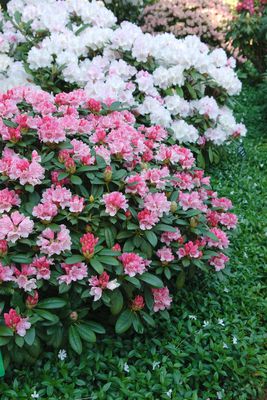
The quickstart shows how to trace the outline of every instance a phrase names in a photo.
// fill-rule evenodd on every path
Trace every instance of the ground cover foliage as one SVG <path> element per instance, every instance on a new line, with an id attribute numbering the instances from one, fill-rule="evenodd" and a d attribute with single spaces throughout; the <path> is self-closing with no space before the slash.
<path id="1" fill-rule="evenodd" d="M 266 235 L 263 207 L 266 202 L 264 197 L 266 158 L 266 136 L 261 102 L 258 98 L 258 89 L 246 87 L 236 105 L 236 112 L 244 117 L 249 133 L 244 142 L 244 148 L 237 151 L 232 148 L 228 158 L 229 162 L 216 169 L 211 169 L 213 185 L 220 191 L 220 195 L 230 196 L 236 206 L 235 210 L 240 217 L 240 223 L 232 246 L 231 267 L 224 281 L 218 281 L 208 276 L 190 282 L 190 286 L 181 289 L 176 296 L 172 314 L 170 320 L 158 319 L 157 329 L 151 328 L 144 336 L 127 334 L 119 337 L 110 334 L 101 342 L 89 346 L 82 356 L 76 358 L 69 352 L 64 360 L 58 359 L 58 354 L 46 353 L 35 365 L 19 370 L 8 371 L 5 379 L 1 378 L 0 389 L 2 400 L 39 398 L 52 400 L 65 399 L 103 399 L 107 400 L 142 399 L 194 399 L 256 400 L 264 398 L 264 385 L 267 379 L 264 319 L 266 312 L 266 286 L 264 286 L 264 246 Z"/>

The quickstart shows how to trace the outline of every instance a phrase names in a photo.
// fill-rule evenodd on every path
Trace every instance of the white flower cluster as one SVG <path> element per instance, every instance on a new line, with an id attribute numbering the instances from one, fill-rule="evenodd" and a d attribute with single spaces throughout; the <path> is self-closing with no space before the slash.
<path id="1" fill-rule="evenodd" d="M 228 59 L 223 49 L 211 50 L 195 36 L 189 36 L 184 39 L 177 39 L 171 34 L 152 35 L 143 33 L 139 27 L 131 23 L 124 21 L 120 26 L 116 25 L 116 17 L 101 2 L 82 0 L 11 0 L 8 4 L 8 14 L 16 20 L 16 13 L 21 13 L 21 22 L 30 24 L 32 32 L 32 39 L 22 36 L 9 21 L 3 21 L 3 32 L 0 37 L 0 83 L 3 91 L 15 85 L 31 84 L 31 77 L 25 72 L 23 64 L 11 58 L 17 46 L 25 41 L 34 41 L 27 55 L 28 65 L 33 72 L 43 68 L 60 71 L 61 77 L 65 82 L 85 88 L 88 95 L 97 100 L 103 100 L 109 98 L 120 101 L 135 108 L 138 113 L 147 118 L 153 123 L 172 129 L 173 135 L 178 141 L 204 144 L 206 140 L 219 144 L 223 143 L 232 136 L 243 136 L 247 129 L 241 124 L 237 124 L 232 113 L 226 106 L 218 105 L 214 98 L 205 95 L 210 87 L 218 90 L 229 96 L 238 94 L 241 89 L 241 83 L 234 72 L 235 63 L 232 58 Z M 200 100 L 184 100 L 182 88 L 192 81 L 192 71 L 201 76 L 201 82 L 196 84 L 203 95 Z M 208 129 L 201 129 L 192 119 L 197 115 L 209 120 Z M 36 41 L 44 33 L 43 39 Z"/>

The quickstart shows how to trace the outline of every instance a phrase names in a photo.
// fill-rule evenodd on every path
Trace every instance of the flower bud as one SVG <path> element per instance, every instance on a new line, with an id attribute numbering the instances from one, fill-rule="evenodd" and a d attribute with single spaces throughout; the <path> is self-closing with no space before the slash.
<path id="1" fill-rule="evenodd" d="M 125 213 L 126 218 L 130 219 L 132 216 L 131 212 L 130 212 L 128 209 Z"/>
<path id="2" fill-rule="evenodd" d="M 70 316 L 70 319 L 74 321 L 77 321 L 78 317 L 78 313 L 76 311 L 72 311 L 69 316 Z"/>
<path id="3" fill-rule="evenodd" d="M 76 165 L 74 160 L 70 158 L 65 161 L 65 163 L 66 171 L 70 173 L 70 174 L 74 174 L 76 171 Z"/>
<path id="4" fill-rule="evenodd" d="M 89 109 L 92 113 L 99 113 L 101 110 L 101 104 L 100 102 L 93 99 L 89 99 L 87 102 L 87 105 Z"/>
<path id="5" fill-rule="evenodd" d="M 39 297 L 37 290 L 35 290 L 33 296 L 29 295 L 26 300 L 26 306 L 28 309 L 32 309 L 33 308 L 37 305 Z"/>
<path id="6" fill-rule="evenodd" d="M 108 166 L 105 169 L 104 174 L 104 178 L 105 182 L 110 182 L 112 178 L 112 167 Z"/>
<path id="7" fill-rule="evenodd" d="M 177 203 L 174 201 L 173 202 L 172 200 L 170 209 L 172 213 L 175 213 L 178 207 Z"/>
<path id="8" fill-rule="evenodd" d="M 92 232 L 92 228 L 91 225 L 87 224 L 85 228 L 86 232 Z"/>
<path id="9" fill-rule="evenodd" d="M 7 241 L 5 240 L 0 240 L 0 257 L 2 257 L 6 255 L 8 250 L 8 248 Z"/>
<path id="10" fill-rule="evenodd" d="M 132 302 L 131 307 L 131 309 L 134 311 L 139 311 L 143 309 L 145 305 L 143 296 L 139 295 L 138 294 Z"/>
<path id="11" fill-rule="evenodd" d="M 94 196 L 92 195 L 90 195 L 89 200 L 90 203 L 93 203 L 94 201 Z"/>
<path id="12" fill-rule="evenodd" d="M 191 228 L 196 228 L 198 225 L 198 219 L 196 217 L 192 217 L 191 219 L 190 217 L 190 224 Z"/>

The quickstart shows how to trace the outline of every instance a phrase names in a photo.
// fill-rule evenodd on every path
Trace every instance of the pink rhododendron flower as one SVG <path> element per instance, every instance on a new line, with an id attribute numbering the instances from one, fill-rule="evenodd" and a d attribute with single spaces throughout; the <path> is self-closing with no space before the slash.
<path id="1" fill-rule="evenodd" d="M 64 283 L 68 285 L 72 282 L 77 282 L 75 281 L 81 280 L 87 277 L 88 272 L 87 271 L 87 267 L 85 263 L 68 264 L 62 263 L 61 268 L 65 270 L 66 274 L 62 275 L 58 277 L 59 283 Z"/>
<path id="2" fill-rule="evenodd" d="M 51 228 L 47 228 L 38 236 L 36 244 L 40 247 L 40 251 L 45 254 L 51 256 L 55 254 L 59 255 L 61 253 L 67 250 L 71 250 L 71 242 L 70 231 L 66 227 L 66 226 L 62 224 L 59 232 L 54 232 Z"/>
<path id="3" fill-rule="evenodd" d="M 154 168 L 146 170 L 143 173 L 142 171 L 142 175 L 145 179 L 147 181 L 158 189 L 164 189 L 166 185 L 166 179 L 170 174 L 168 167 L 164 167 L 160 169 L 158 168 Z"/>
<path id="4" fill-rule="evenodd" d="M 181 233 L 179 229 L 177 228 L 176 227 L 176 232 L 167 232 L 167 231 L 163 233 L 162 234 L 160 239 L 162 243 L 164 243 L 168 246 L 172 243 L 170 242 L 177 241 L 180 237 L 181 239 Z"/>
<path id="5" fill-rule="evenodd" d="M 229 240 L 226 234 L 222 230 L 215 227 L 216 228 L 211 228 L 210 231 L 212 233 L 216 236 L 218 240 L 217 241 L 208 237 L 207 238 L 207 245 L 210 247 L 217 247 L 220 249 L 227 248 L 229 245 Z"/>
<path id="6" fill-rule="evenodd" d="M 99 277 L 95 276 L 92 276 L 89 280 L 89 285 L 91 286 L 90 293 L 94 297 L 94 301 L 95 301 L 99 300 L 102 296 L 103 290 L 107 289 L 112 290 L 113 290 L 120 286 L 116 279 L 110 281 L 110 276 L 104 271 Z"/>
<path id="7" fill-rule="evenodd" d="M 62 207 L 60 208 L 64 209 L 70 205 L 70 202 L 72 198 L 72 194 L 70 190 L 64 187 L 58 186 L 53 186 L 49 188 L 43 193 L 42 199 L 42 203 L 46 204 L 47 203 L 53 203 L 58 207 Z"/>
<path id="8" fill-rule="evenodd" d="M 180 259 L 184 257 L 194 258 L 198 258 L 202 256 L 202 251 L 200 251 L 197 244 L 195 244 L 191 241 L 188 242 L 184 244 L 184 247 L 179 248 L 179 249 L 177 253 Z"/>
<path id="9" fill-rule="evenodd" d="M 17 211 L 14 211 L 10 216 L 5 214 L 0 218 L 0 240 L 6 239 L 8 241 L 15 243 L 18 239 L 22 238 L 26 238 L 32 233 L 34 224 L 30 218 L 25 216 Z"/>
<path id="10" fill-rule="evenodd" d="M 14 279 L 13 275 L 14 273 L 14 268 L 9 266 L 4 266 L 0 261 L 0 285 L 3 282 L 13 281 Z"/>
<path id="11" fill-rule="evenodd" d="M 215 197 L 215 198 L 212 199 L 212 206 L 215 207 L 222 209 L 225 211 L 227 211 L 233 207 L 231 200 L 228 199 L 224 197 L 220 198 Z"/>
<path id="12" fill-rule="evenodd" d="M 86 233 L 81 237 L 80 242 L 82 245 L 82 252 L 84 256 L 88 259 L 92 258 L 93 254 L 94 256 L 94 251 L 95 247 L 98 242 L 99 238 L 94 236 L 92 233 Z"/>
<path id="13" fill-rule="evenodd" d="M 181 173 L 176 173 L 174 176 L 175 180 L 172 181 L 172 182 L 174 186 L 179 188 L 182 190 L 192 190 L 194 187 L 193 178 L 191 174 L 184 172 L 179 172 Z"/>
<path id="14" fill-rule="evenodd" d="M 45 256 L 41 256 L 43 257 L 36 257 L 33 261 L 31 265 L 31 266 L 35 268 L 36 272 L 36 277 L 37 279 L 41 279 L 48 280 L 49 279 L 51 275 L 51 271 L 50 269 L 53 264 L 53 261 L 49 259 Z"/>
<path id="15" fill-rule="evenodd" d="M 154 213 L 160 218 L 161 217 L 162 217 L 164 212 L 169 213 L 171 205 L 171 202 L 167 200 L 166 194 L 162 193 L 150 193 L 145 197 L 144 202 L 144 207 L 148 210 Z"/>
<path id="16" fill-rule="evenodd" d="M 69 210 L 73 213 L 81 213 L 84 208 L 84 198 L 80 197 L 77 195 L 76 195 L 72 197 L 69 203 Z"/>
<path id="17" fill-rule="evenodd" d="M 11 149 L 6 148 L 3 152 L 3 156 L 0 160 L 0 172 L 6 174 L 10 179 L 15 180 L 19 180 L 20 184 L 23 185 L 29 184 L 33 186 L 41 183 L 44 178 L 44 174 L 45 170 L 40 164 L 41 158 L 36 151 L 32 151 L 32 160 L 30 161 L 25 158 L 22 158 Z"/>
<path id="18" fill-rule="evenodd" d="M 154 312 L 158 312 L 158 311 L 167 309 L 170 307 L 172 300 L 172 299 L 169 294 L 169 289 L 166 287 L 162 287 L 164 288 L 155 289 L 157 288 L 152 288 L 152 292 L 154 300 L 154 304 L 153 308 Z"/>
<path id="19" fill-rule="evenodd" d="M 173 257 L 172 251 L 171 249 L 165 246 L 164 247 L 158 250 L 156 254 L 160 258 L 161 262 L 166 263 L 170 262 L 174 260 L 174 255 Z"/>
<path id="20" fill-rule="evenodd" d="M 122 193 L 118 192 L 111 192 L 111 193 L 103 195 L 103 200 L 106 207 L 106 213 L 110 215 L 111 216 L 115 216 L 117 212 L 121 209 L 125 211 L 129 208 L 128 207 L 127 201 L 125 197 Z"/>
<path id="21" fill-rule="evenodd" d="M 150 261 L 144 259 L 137 254 L 133 253 L 124 253 L 119 257 L 118 257 L 121 262 L 122 262 L 124 269 L 124 273 L 130 276 L 131 277 L 135 276 L 137 274 L 142 274 L 146 271 L 146 267 L 150 264 Z"/>
<path id="22" fill-rule="evenodd" d="M 38 133 L 40 141 L 44 142 L 45 143 L 58 143 L 62 142 L 66 140 L 66 135 L 61 123 L 59 119 L 55 117 L 47 115 L 43 117 L 38 126 Z"/>
<path id="23" fill-rule="evenodd" d="M 0 213 L 7 212 L 9 212 L 13 206 L 17 206 L 20 205 L 21 201 L 18 195 L 14 190 L 10 190 L 6 188 L 2 190 L 0 190 Z"/>
<path id="24" fill-rule="evenodd" d="M 222 253 L 219 253 L 218 256 L 211 257 L 209 261 L 210 265 L 214 266 L 216 271 L 219 271 L 225 268 L 225 262 L 226 264 L 229 260 L 229 257 L 228 257 Z"/>
<path id="25" fill-rule="evenodd" d="M 231 213 L 221 213 L 220 216 L 220 223 L 225 226 L 228 228 L 226 229 L 235 229 L 237 224 L 238 220 L 236 215 Z"/>
<path id="26" fill-rule="evenodd" d="M 150 230 L 158 221 L 159 223 L 159 219 L 155 212 L 149 211 L 148 209 L 144 209 L 138 213 L 137 217 L 139 221 L 141 231 L 142 230 Z"/>
<path id="27" fill-rule="evenodd" d="M 186 193 L 180 192 L 179 195 L 179 203 L 180 205 L 185 211 L 191 208 L 193 209 L 197 209 L 201 211 L 206 212 L 207 211 L 207 207 L 203 202 L 200 197 L 199 193 L 197 192 Z"/>
<path id="28" fill-rule="evenodd" d="M 136 174 L 129 177 L 125 180 L 126 185 L 126 189 L 125 192 L 128 193 L 137 194 L 142 197 L 146 196 L 145 195 L 148 191 L 149 190 L 147 186 L 143 177 L 139 175 Z"/>
<path id="29" fill-rule="evenodd" d="M 4 313 L 4 317 L 5 325 L 10 328 L 17 334 L 23 338 L 26 334 L 26 330 L 30 329 L 32 323 L 28 322 L 28 318 L 22 318 L 15 310 L 11 308 L 8 313 Z"/>
<path id="30" fill-rule="evenodd" d="M 41 203 L 34 207 L 33 206 L 32 215 L 38 218 L 39 219 L 46 221 L 50 221 L 57 215 L 58 211 L 58 209 L 56 205 L 52 203 L 48 202 L 47 202 L 44 204 Z"/>

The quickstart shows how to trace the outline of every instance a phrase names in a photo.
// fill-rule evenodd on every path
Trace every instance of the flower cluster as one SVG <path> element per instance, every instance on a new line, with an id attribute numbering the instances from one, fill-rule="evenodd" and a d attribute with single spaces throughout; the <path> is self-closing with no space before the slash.
<path id="1" fill-rule="evenodd" d="M 184 37 L 188 35 L 198 35 L 206 43 L 214 47 L 218 46 L 229 49 L 227 45 L 227 41 L 225 37 L 228 22 L 232 20 L 233 16 L 229 6 L 222 1 L 214 1 L 203 0 L 199 1 L 185 0 L 160 0 L 154 4 L 146 6 L 142 14 L 144 32 L 162 32 L 166 31 L 172 33 L 177 37 Z"/>
<path id="2" fill-rule="evenodd" d="M 170 292 L 174 290 L 177 276 L 182 272 L 189 277 L 193 269 L 221 271 L 229 259 L 227 252 L 229 238 L 226 231 L 235 227 L 237 220 L 235 215 L 229 212 L 232 202 L 211 190 L 209 177 L 205 177 L 203 171 L 196 167 L 192 151 L 173 143 L 164 127 L 137 125 L 135 115 L 121 107 L 118 103 L 94 101 L 81 89 L 68 93 L 60 93 L 55 96 L 27 87 L 19 87 L 0 95 L 0 120 L 3 126 L 18 131 L 16 142 L 4 129 L 0 131 L 0 145 L 3 150 L 0 160 L 0 285 L 5 298 L 4 322 L 11 336 L 17 334 L 25 338 L 26 343 L 32 343 L 33 335 L 54 345 L 54 328 L 61 331 L 63 325 L 69 327 L 70 344 L 75 351 L 81 351 L 72 335 L 89 341 L 94 339 L 94 328 L 98 333 L 102 328 L 94 321 L 86 321 L 97 314 L 104 322 L 109 311 L 117 318 L 116 331 L 120 333 L 132 326 L 136 329 L 144 323 L 151 323 L 151 313 L 168 309 L 173 301 Z M 202 109 L 216 114 L 216 108 L 206 110 L 206 104 L 201 103 Z M 63 308 L 62 313 L 53 314 L 53 309 Z M 23 161 L 22 168 L 18 168 L 19 160 Z M 33 164 L 33 173 L 28 172 Z M 9 293 L 17 293 L 15 298 Z M 12 309 L 15 301 L 16 311 Z"/>
<path id="3" fill-rule="evenodd" d="M 141 28 L 126 21 L 117 26 L 115 16 L 100 3 L 84 0 L 50 1 L 44 6 L 42 0 L 11 0 L 8 4 L 9 19 L 2 18 L 3 31 L 0 35 L 0 53 L 2 69 L 1 86 L 7 89 L 13 87 L 16 81 L 20 86 L 22 78 L 25 85 L 37 84 L 48 91 L 58 92 L 59 88 L 68 89 L 83 87 L 89 97 L 99 101 L 116 100 L 133 109 L 139 123 L 156 124 L 168 129 L 168 133 L 179 143 L 196 143 L 201 146 L 212 144 L 219 145 L 246 134 L 244 125 L 236 123 L 232 111 L 225 105 L 228 97 L 238 94 L 241 89 L 241 84 L 234 70 L 236 61 L 232 57 L 228 59 L 224 50 L 219 48 L 211 51 L 197 36 L 187 36 L 182 39 L 176 39 L 174 35 L 169 33 L 154 35 L 142 32 Z M 39 138 L 44 143 L 49 143 L 51 139 L 59 143 L 66 140 L 62 125 L 58 126 L 55 119 L 48 115 L 41 121 L 37 121 Z M 6 136 L 18 140 L 19 129 L 5 128 Z M 27 74 L 21 61 L 14 61 L 12 55 L 15 50 L 17 55 L 22 54 L 27 66 Z M 73 168 L 73 161 L 68 159 L 69 169 Z M 61 19 L 56 17 L 60 13 Z"/>

